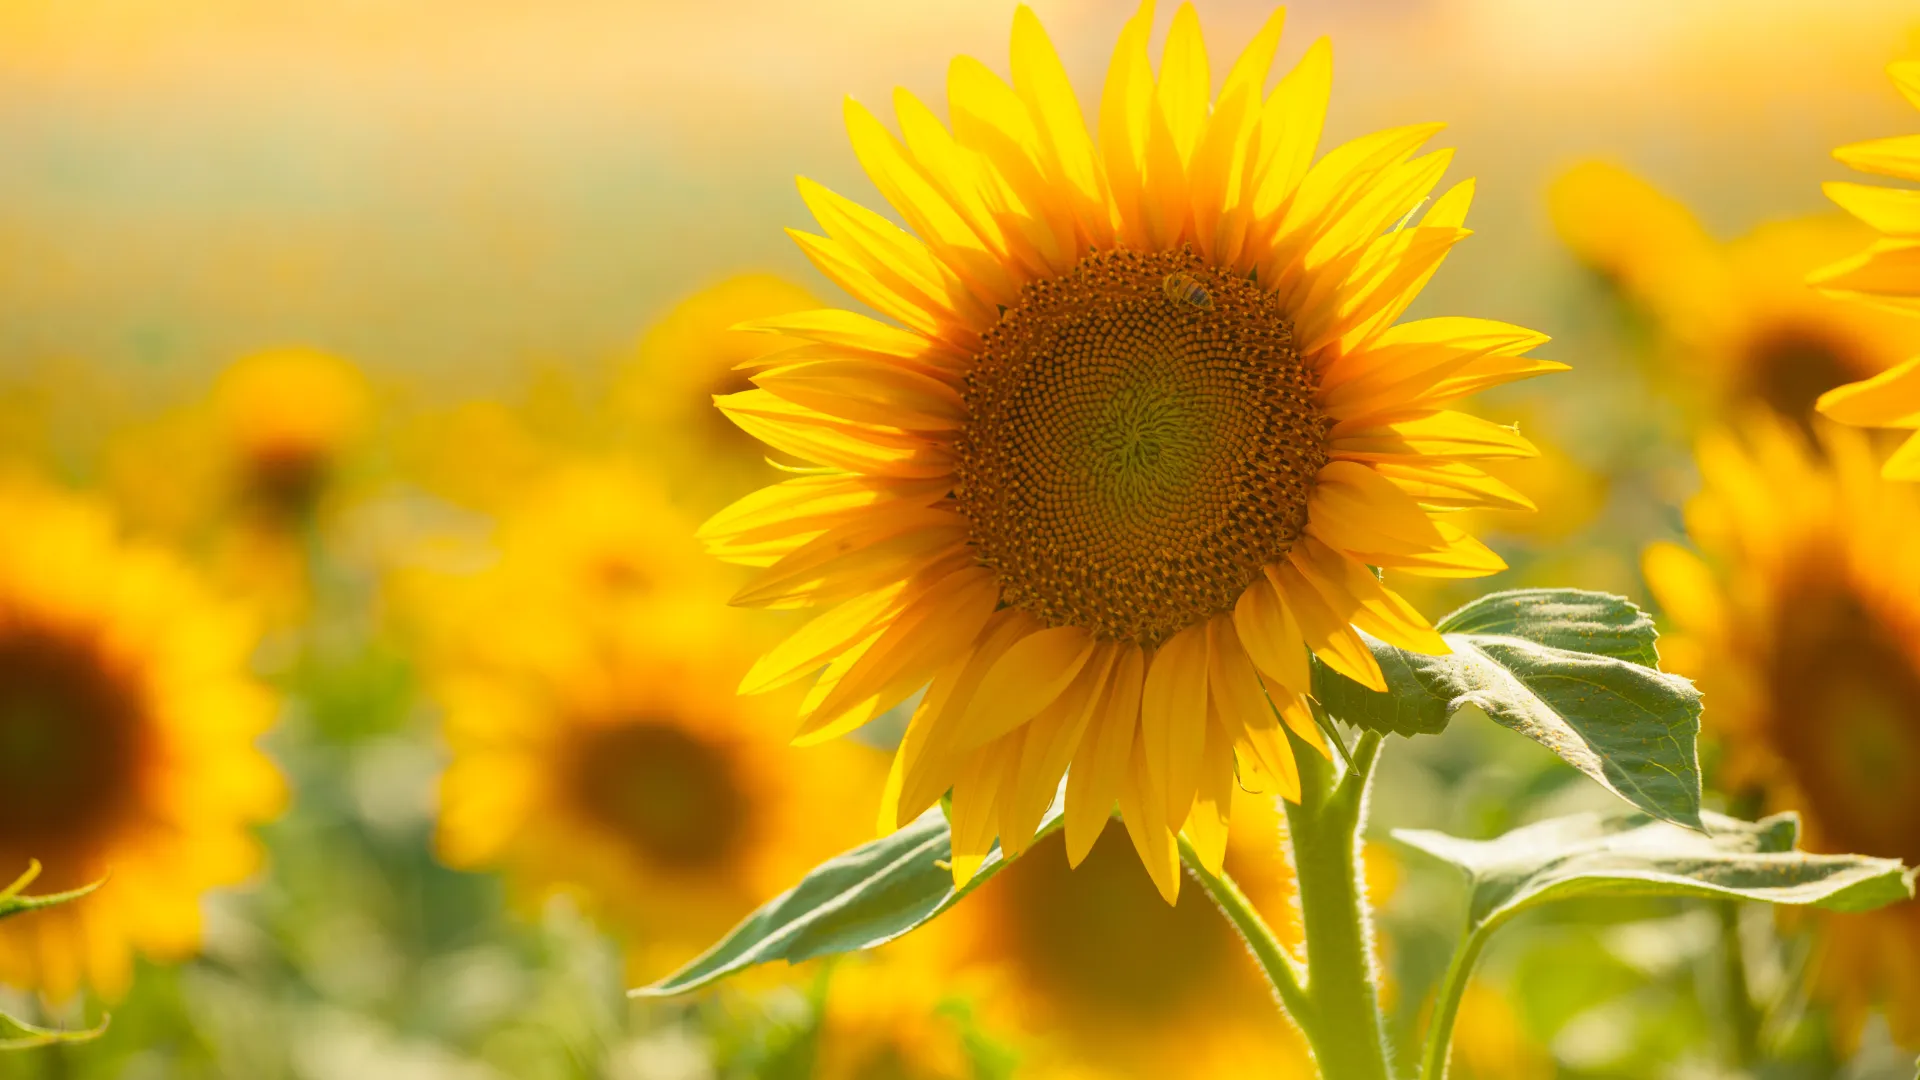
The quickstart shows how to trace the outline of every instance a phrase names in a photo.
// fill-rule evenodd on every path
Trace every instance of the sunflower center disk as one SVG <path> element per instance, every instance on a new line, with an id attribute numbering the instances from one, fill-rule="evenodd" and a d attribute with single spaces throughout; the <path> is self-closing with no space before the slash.
<path id="1" fill-rule="evenodd" d="M 1053 625 L 1080 625 L 1102 638 L 1152 646 L 1217 612 L 1230 610 L 1244 588 L 1295 542 L 1306 520 L 1311 479 L 1327 461 L 1325 423 L 1313 400 L 1313 376 L 1294 346 L 1291 326 L 1265 294 L 1244 278 L 1214 271 L 1188 252 L 1146 253 L 1094 253 L 1063 278 L 1032 283 L 984 339 L 966 388 L 968 419 L 957 441 L 956 502 L 968 521 L 977 557 L 999 575 L 1004 603 L 1030 611 Z"/>
<path id="2" fill-rule="evenodd" d="M 0 627 L 0 851 L 12 864 L 30 856 L 46 860 L 52 870 L 73 871 L 72 859 L 93 849 L 121 811 L 137 781 L 145 714 L 131 677 L 112 668 L 88 643 L 15 627 L 12 632 Z"/>

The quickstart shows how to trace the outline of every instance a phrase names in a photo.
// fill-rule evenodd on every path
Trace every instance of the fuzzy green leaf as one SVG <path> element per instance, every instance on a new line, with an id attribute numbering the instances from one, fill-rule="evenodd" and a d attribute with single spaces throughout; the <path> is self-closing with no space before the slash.
<path id="1" fill-rule="evenodd" d="M 1687 680 L 1655 670 L 1655 630 L 1644 612 L 1619 597 L 1574 590 L 1522 590 L 1487 595 L 1437 623 L 1453 652 L 1445 657 L 1416 654 L 1367 638 L 1389 686 L 1386 694 L 1372 691 L 1314 663 L 1314 695 L 1333 716 L 1364 728 L 1407 735 L 1439 732 L 1459 710 L 1474 706 L 1496 721 L 1537 741 L 1647 814 L 1689 826 L 1700 824 L 1700 782 L 1696 746 L 1701 707 L 1699 695 Z"/>
<path id="2" fill-rule="evenodd" d="M 1795 850 L 1799 821 L 1788 813 L 1750 823 L 1711 813 L 1703 815 L 1703 831 L 1688 830 L 1635 812 L 1611 815 L 1581 814 L 1533 824 L 1488 841 L 1466 840 L 1427 830 L 1394 830 L 1395 840 L 1459 868 L 1467 877 L 1470 890 L 1469 926 L 1478 934 L 1533 906 L 1576 896 L 1691 896 L 1740 899 L 1844 911 L 1870 910 L 1912 897 L 1914 872 L 1895 860 L 1852 855 L 1818 855 Z"/>
<path id="3" fill-rule="evenodd" d="M 956 889 L 948 864 L 951 854 L 949 823 L 937 806 L 900 830 L 844 853 L 815 868 L 794 888 L 762 906 L 710 950 L 660 982 L 630 991 L 633 997 L 665 997 L 693 991 L 753 965 L 780 960 L 796 963 L 815 957 L 872 948 L 903 935 L 935 918 L 1006 866 L 1009 861 L 997 847 L 965 886 Z M 1058 829 L 1064 821 L 1063 804 L 1058 798 L 1042 820 L 1040 837 Z"/>

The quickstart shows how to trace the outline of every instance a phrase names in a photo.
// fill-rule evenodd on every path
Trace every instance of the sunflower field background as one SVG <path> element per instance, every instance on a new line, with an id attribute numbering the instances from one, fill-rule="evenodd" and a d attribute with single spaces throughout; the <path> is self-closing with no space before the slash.
<path id="1" fill-rule="evenodd" d="M 0 882 L 40 865 L 21 897 L 101 886 L 60 905 L 0 913 L 0 1049 L 0 1078 L 883 1080 L 1313 1077 L 1304 1042 L 1277 1020 L 1260 971 L 1198 888 L 1168 904 L 1116 826 L 1070 871 L 1055 836 L 921 933 L 858 955 L 768 967 L 692 996 L 631 1000 L 827 858 L 870 839 L 911 701 L 822 746 L 790 746 L 804 685 L 743 698 L 735 688 L 808 614 L 728 605 L 752 575 L 703 551 L 701 522 L 784 473 L 712 400 L 745 389 L 752 362 L 795 341 L 732 327 L 848 302 L 782 232 L 810 224 L 795 172 L 884 208 L 846 141 L 843 98 L 884 110 L 899 85 L 943 113 L 951 56 L 1005 72 L 1013 2 L 613 3 L 0 0 Z M 1486 470 L 1537 512 L 1473 508 L 1462 517 L 1509 568 L 1483 581 L 1409 577 L 1394 587 L 1432 616 L 1496 589 L 1562 585 L 1623 595 L 1654 615 L 1662 664 L 1701 689 L 1706 807 L 1744 819 L 1795 810 L 1807 849 L 1920 862 L 1920 486 L 1880 475 L 1903 433 L 1833 425 L 1814 401 L 1920 354 L 1920 316 L 1806 284 L 1887 234 L 1914 236 L 1912 208 L 1853 205 L 1821 185 L 1858 179 L 1834 148 L 1920 131 L 1920 79 L 1889 80 L 1887 65 L 1920 56 L 1920 9 L 1895 1 L 1302 0 L 1289 6 L 1276 72 L 1331 39 L 1334 79 L 1321 150 L 1388 126 L 1445 120 L 1452 181 L 1478 178 L 1472 232 L 1408 314 L 1471 314 L 1540 330 L 1565 373 L 1484 393 L 1464 408 L 1520 430 L 1541 452 Z M 1912 900 L 1871 913 L 1785 912 L 1726 900 L 1577 900 L 1520 917 L 1487 952 L 1461 1003 L 1450 1074 L 1464 1079 L 1911 1078 L 1920 1049 L 1920 909 Z M 1540 746 L 1488 724 L 1456 723 L 1437 737 L 1396 741 L 1374 785 L 1364 879 L 1378 911 L 1388 1039 L 1412 1059 L 1465 903 L 1453 871 L 1386 836 L 1406 826 L 1479 839 L 1614 800 Z M 1284 939 L 1301 933 L 1274 800 L 1235 789 L 1224 863 Z M 1090 114 L 1130 2 L 1031 0 Z M 1247 0 L 1197 0 L 1218 77 L 1273 9 Z"/>

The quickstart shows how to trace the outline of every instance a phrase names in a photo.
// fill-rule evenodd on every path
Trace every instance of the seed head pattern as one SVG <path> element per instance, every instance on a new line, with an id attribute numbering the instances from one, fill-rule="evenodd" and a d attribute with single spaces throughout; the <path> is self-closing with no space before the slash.
<path id="1" fill-rule="evenodd" d="M 974 555 L 999 577 L 1003 603 L 1029 611 L 1052 625 L 1080 625 L 1102 639 L 1156 646 L 1180 630 L 1232 607 L 1246 587 L 1290 549 L 1305 524 L 1312 479 L 1327 461 L 1327 422 L 1314 403 L 1314 375 L 1294 345 L 1291 323 L 1251 280 L 1210 267 L 1189 250 L 1149 253 L 1122 251 L 1093 252 L 1065 276 L 1032 283 L 985 336 L 965 385 L 967 418 L 956 442 L 955 504 L 969 523 Z M 1207 308 L 1171 297 L 1165 284 L 1176 275 L 1211 300 Z"/>

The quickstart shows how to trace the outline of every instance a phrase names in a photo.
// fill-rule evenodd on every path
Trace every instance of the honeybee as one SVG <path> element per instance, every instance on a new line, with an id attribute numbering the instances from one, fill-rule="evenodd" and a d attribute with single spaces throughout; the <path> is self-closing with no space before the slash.
<path id="1" fill-rule="evenodd" d="M 1177 303 L 1187 304 L 1202 310 L 1211 311 L 1214 307 L 1210 294 L 1202 284 L 1189 275 L 1182 273 L 1175 273 L 1167 276 L 1163 283 L 1163 291 L 1168 299 Z"/>

